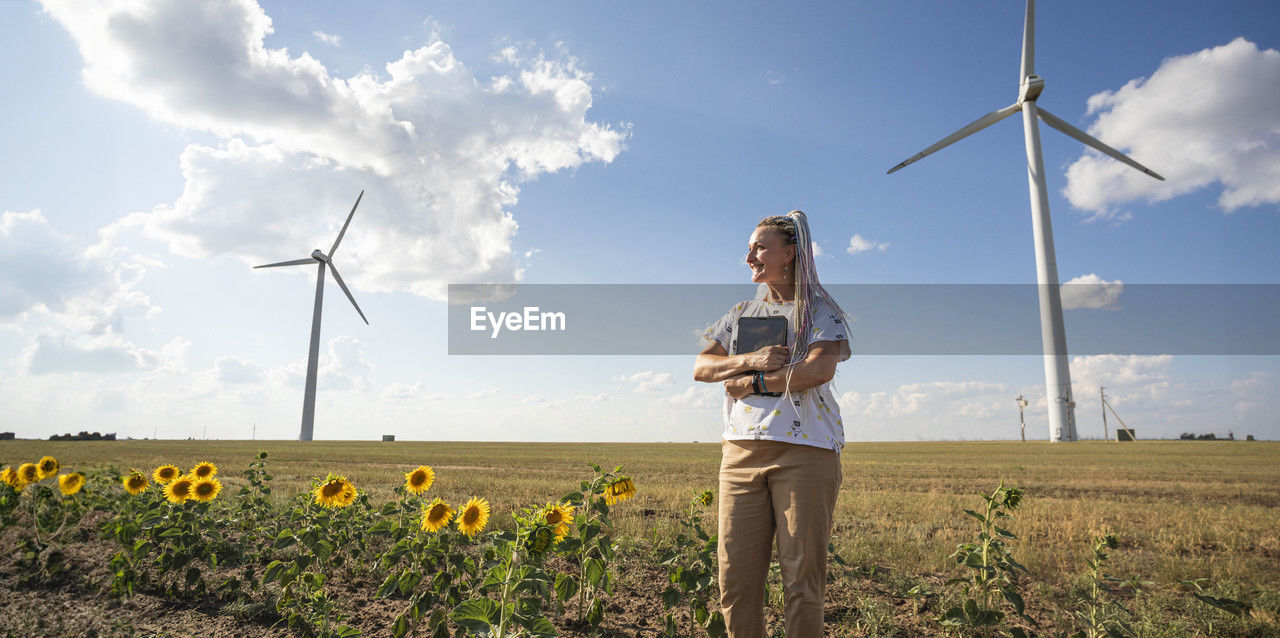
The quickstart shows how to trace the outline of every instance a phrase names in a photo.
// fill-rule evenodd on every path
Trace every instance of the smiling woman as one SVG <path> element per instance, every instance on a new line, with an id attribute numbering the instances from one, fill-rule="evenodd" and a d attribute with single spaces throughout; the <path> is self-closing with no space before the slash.
<path id="1" fill-rule="evenodd" d="M 724 429 L 720 472 L 719 567 L 722 609 L 730 637 L 764 637 L 763 595 L 775 530 L 785 592 L 787 636 L 822 636 L 826 575 L 826 556 L 837 492 L 842 478 L 839 453 L 845 442 L 839 408 L 828 386 L 838 363 L 850 357 L 844 312 L 818 282 L 807 220 L 801 211 L 763 219 L 749 238 L 746 260 L 753 282 L 761 284 L 756 298 L 737 304 L 703 335 L 711 342 L 698 356 L 693 377 L 702 382 L 723 382 L 725 388 Z M 744 319 L 773 316 L 786 321 L 785 340 L 745 352 Z"/>

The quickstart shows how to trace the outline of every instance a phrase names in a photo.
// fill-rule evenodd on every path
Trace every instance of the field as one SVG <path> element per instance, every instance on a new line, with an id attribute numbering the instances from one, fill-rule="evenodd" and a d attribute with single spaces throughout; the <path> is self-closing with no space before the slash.
<path id="1" fill-rule="evenodd" d="M 1121 587 L 1103 599 L 1119 601 L 1131 614 L 1112 610 L 1137 636 L 1280 635 L 1280 444 L 1268 442 L 1151 441 L 1125 444 L 1091 441 L 1065 444 L 999 442 L 850 444 L 843 456 L 844 481 L 838 502 L 833 545 L 846 564 L 832 564 L 827 599 L 829 636 L 925 635 L 943 632 L 936 618 L 961 599 L 961 587 L 945 583 L 964 569 L 948 558 L 959 544 L 977 540 L 977 522 L 963 511 L 982 508 L 978 492 L 991 493 L 1002 480 L 1025 491 L 1022 501 L 1003 525 L 1018 536 L 1008 547 L 1028 573 L 1014 578 L 1039 635 L 1064 635 L 1082 627 L 1074 612 L 1090 594 L 1085 560 L 1099 534 L 1113 533 L 1119 542 L 1106 563 L 1107 574 L 1146 582 L 1137 590 Z M 168 462 L 185 468 L 205 459 L 218 465 L 226 488 L 218 500 L 231 500 L 244 482 L 239 473 L 265 449 L 277 502 L 305 491 L 330 472 L 347 476 L 377 507 L 402 497 L 393 492 L 408 471 L 423 463 L 435 468 L 436 480 L 428 495 L 459 504 L 476 495 L 492 502 L 491 529 L 515 530 L 511 511 L 556 500 L 595 475 L 588 463 L 619 467 L 634 480 L 638 494 L 611 512 L 617 581 L 601 626 L 591 631 L 560 614 L 550 618 L 562 635 L 659 635 L 668 570 L 657 558 L 674 542 L 695 494 L 716 487 L 719 444 L 651 444 L 167 441 L 68 442 L 0 441 L 0 460 L 10 465 L 55 455 L 65 471 L 151 469 Z M 25 530 L 20 518 L 0 535 L 0 626 L 22 635 L 62 634 L 297 635 L 269 611 L 245 612 L 245 604 L 167 596 L 142 588 L 125 602 L 106 593 L 113 571 L 106 563 L 119 547 L 90 525 L 106 518 L 86 515 L 66 546 L 65 570 L 46 578 L 23 578 L 19 547 Z M 382 576 L 372 567 L 329 580 L 330 593 L 364 635 L 384 635 L 407 602 L 401 597 L 374 597 Z M 1245 602 L 1232 614 L 1204 600 Z M 714 505 L 705 514 L 705 526 L 715 529 Z M 780 627 L 777 603 L 769 621 Z M 689 612 L 676 609 L 682 628 Z M 547 566 L 566 566 L 558 557 Z"/>

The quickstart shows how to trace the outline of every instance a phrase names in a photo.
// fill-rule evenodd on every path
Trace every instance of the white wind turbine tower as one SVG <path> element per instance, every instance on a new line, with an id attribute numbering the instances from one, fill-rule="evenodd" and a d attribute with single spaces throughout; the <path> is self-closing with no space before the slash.
<path id="1" fill-rule="evenodd" d="M 1037 268 L 1042 339 L 1047 394 L 1050 399 L 1048 412 L 1050 441 L 1077 440 L 1058 275 L 1055 256 L 1039 134 L 1037 116 L 1050 126 L 1117 160 L 1159 180 L 1164 178 L 1038 106 L 1036 101 L 1044 87 L 1044 81 L 1034 73 L 1034 0 L 1027 0 L 1021 64 L 1019 96 L 1015 103 L 982 117 L 890 169 L 891 173 L 1020 111 L 1023 119 Z"/>
<path id="2" fill-rule="evenodd" d="M 308 258 L 262 265 L 254 268 L 265 268 L 300 265 L 318 264 L 318 271 L 310 341 L 301 429 L 299 441 L 311 441 L 313 437 L 314 417 L 322 302 L 324 287 L 326 264 L 331 271 L 335 279 L 362 319 L 367 324 L 369 323 L 340 276 L 332 261 L 333 256 L 339 246 L 363 195 L 362 190 L 327 256 L 317 248 Z"/>

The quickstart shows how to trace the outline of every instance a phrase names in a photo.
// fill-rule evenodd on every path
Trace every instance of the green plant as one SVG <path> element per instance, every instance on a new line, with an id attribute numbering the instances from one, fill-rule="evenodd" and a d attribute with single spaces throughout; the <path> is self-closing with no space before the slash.
<path id="1" fill-rule="evenodd" d="M 477 591 L 481 595 L 465 601 L 454 608 L 451 617 L 458 624 L 478 634 L 501 638 L 518 635 L 543 636 L 556 636 L 554 625 L 544 616 L 543 603 L 551 594 L 554 579 L 544 568 L 544 559 L 557 542 L 556 526 L 547 524 L 540 510 L 525 509 L 512 515 L 516 523 L 515 530 L 490 533 L 491 548 L 486 551 L 486 571 Z M 496 600 L 482 595 L 494 593 Z"/>
<path id="2" fill-rule="evenodd" d="M 610 506 L 635 494 L 630 477 L 621 474 L 621 465 L 606 473 L 598 464 L 589 463 L 595 475 L 590 481 L 581 481 L 579 490 L 565 495 L 559 500 L 574 507 L 576 533 L 565 538 L 556 548 L 557 553 L 563 554 L 576 569 L 576 574 L 557 574 L 554 586 L 558 602 L 562 605 L 576 595 L 578 599 L 577 622 L 592 627 L 598 627 L 604 618 L 605 600 L 612 590 L 614 580 L 612 563 L 616 555 L 616 546 L 612 537 L 612 526 L 609 520 Z"/>
<path id="3" fill-rule="evenodd" d="M 1034 626 L 1034 621 L 1025 614 L 1025 605 L 1015 577 L 1017 572 L 1027 573 L 1026 568 L 1014 560 L 1008 545 L 1008 540 L 1014 540 L 1018 537 L 1000 523 L 1012 518 L 1008 512 L 1017 508 L 1024 494 L 1018 487 L 1006 487 L 1003 480 L 991 494 L 977 492 L 984 502 L 983 512 L 965 508 L 964 513 L 978 522 L 979 532 L 976 542 L 961 544 L 949 557 L 965 570 L 963 575 L 947 580 L 948 585 L 963 584 L 963 601 L 946 610 L 939 620 L 945 628 L 986 636 L 995 634 L 1008 615 L 1000 609 L 1002 600 L 1017 615 Z M 1030 635 L 1024 628 L 1013 626 L 1006 630 L 1011 636 L 1020 637 Z"/>
<path id="4" fill-rule="evenodd" d="M 331 475 L 323 481 L 315 481 L 314 490 L 318 495 L 323 485 L 343 485 L 351 494 L 328 500 L 335 508 L 319 506 L 306 492 L 296 500 L 289 513 L 291 522 L 296 522 L 297 528 L 286 528 L 279 533 L 273 544 L 275 550 L 292 550 L 296 552 L 291 560 L 275 560 L 268 565 L 263 576 L 263 581 L 277 583 L 281 589 L 276 604 L 277 611 L 285 622 L 309 635 L 321 638 L 333 638 L 359 635 L 359 631 L 341 623 L 348 617 L 328 593 L 325 584 L 335 560 L 354 550 L 342 548 L 340 543 L 352 537 L 351 531 L 363 518 L 358 510 L 349 511 L 351 502 L 361 502 L 352 486 L 343 479 Z M 367 495 L 363 500 L 364 508 L 368 508 Z"/>
<path id="5" fill-rule="evenodd" d="M 709 533 L 703 528 L 703 511 L 715 502 L 715 493 L 708 489 L 694 497 L 684 517 L 678 521 L 679 529 L 673 545 L 662 556 L 661 563 L 667 566 L 669 583 L 662 595 L 664 606 L 670 610 L 682 605 L 689 609 L 689 625 L 683 635 L 677 627 L 673 611 L 668 612 L 665 617 L 663 634 L 667 636 L 694 635 L 694 624 L 713 637 L 725 636 L 726 632 L 723 615 L 720 611 L 711 611 L 717 604 L 716 570 L 717 536 Z"/>
<path id="6" fill-rule="evenodd" d="M 1135 589 L 1144 582 L 1133 579 L 1125 581 L 1104 572 L 1109 558 L 1108 550 L 1116 549 L 1119 545 L 1118 537 L 1108 533 L 1095 538 L 1090 555 L 1086 559 L 1088 583 L 1088 595 L 1080 601 L 1079 606 L 1073 613 L 1077 620 L 1083 625 L 1083 629 L 1073 634 L 1071 638 L 1096 638 L 1102 636 L 1119 636 L 1134 634 L 1134 629 L 1116 612 L 1122 612 L 1126 616 L 1132 616 L 1132 612 L 1119 603 L 1114 597 L 1117 586 L 1127 586 Z"/>

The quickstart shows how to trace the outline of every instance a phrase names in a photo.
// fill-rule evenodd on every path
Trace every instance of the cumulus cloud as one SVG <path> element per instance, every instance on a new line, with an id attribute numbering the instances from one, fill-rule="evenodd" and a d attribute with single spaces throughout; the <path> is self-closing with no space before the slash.
<path id="1" fill-rule="evenodd" d="M 844 414 L 882 419 L 933 414 L 940 424 L 953 416 L 963 416 L 973 418 L 984 418 L 1002 410 L 1002 405 L 999 400 L 986 396 L 995 393 L 1007 393 L 1008 387 L 1003 383 L 983 381 L 934 381 L 900 385 L 894 392 L 881 391 L 864 395 L 858 392 L 847 392 L 836 398 Z"/>
<path id="2" fill-rule="evenodd" d="M 1169 376 L 1169 370 L 1174 358 L 1172 354 L 1150 355 L 1101 354 L 1073 357 L 1070 363 L 1073 396 L 1078 405 L 1085 397 L 1094 396 L 1100 386 L 1107 387 L 1109 397 L 1115 392 L 1115 399 L 1109 399 L 1114 406 L 1139 397 L 1150 399 L 1161 399 L 1172 386 Z"/>
<path id="3" fill-rule="evenodd" d="M 342 40 L 341 36 L 327 33 L 320 30 L 313 30 L 313 36 L 317 40 L 325 44 L 336 47 L 341 46 Z"/>
<path id="4" fill-rule="evenodd" d="M 1117 309 L 1116 304 L 1123 290 L 1123 284 L 1121 280 L 1107 281 L 1095 274 L 1092 273 L 1076 277 L 1061 285 L 1061 297 L 1063 309 Z"/>
<path id="5" fill-rule="evenodd" d="M 215 377 L 219 382 L 235 384 L 261 382 L 263 378 L 263 368 L 255 362 L 235 357 L 225 356 L 217 359 L 214 364 Z"/>
<path id="6" fill-rule="evenodd" d="M 24 212 L 5 212 L 0 215 L 0 271 L 5 274 L 0 280 L 0 321 L 18 322 L 33 313 L 43 316 L 39 322 L 45 330 L 55 323 L 70 330 L 96 335 L 122 332 L 125 315 L 153 315 L 161 310 L 136 288 L 149 264 L 124 254 L 90 256 L 84 247 L 49 224 L 39 209 Z"/>
<path id="7" fill-rule="evenodd" d="M 722 384 L 700 384 L 687 387 L 684 391 L 676 394 L 659 399 L 659 404 L 678 408 L 697 409 L 719 408 L 723 402 L 724 390 Z"/>
<path id="8" fill-rule="evenodd" d="M 846 252 L 851 255 L 855 255 L 867 251 L 874 249 L 882 251 L 886 250 L 889 245 L 889 242 L 878 242 L 865 238 L 859 234 L 854 234 L 850 240 L 849 245 L 846 249 Z"/>
<path id="9" fill-rule="evenodd" d="M 644 371 L 630 375 L 621 375 L 613 377 L 613 380 L 621 383 L 624 387 L 629 386 L 636 392 L 650 392 L 658 390 L 663 386 L 674 384 L 674 379 L 670 373 L 660 373 L 652 371 Z"/>
<path id="10" fill-rule="evenodd" d="M 1126 151 L 1130 156 L 1167 178 L 1162 183 L 1089 149 L 1068 168 L 1064 194 L 1075 207 L 1095 213 L 1090 219 L 1119 216 L 1118 206 L 1137 199 L 1160 201 L 1217 183 L 1223 188 L 1217 204 L 1227 213 L 1246 206 L 1280 203 L 1280 50 L 1266 49 L 1239 37 L 1228 44 L 1165 60 L 1149 77 L 1134 79 L 1117 90 L 1098 93 L 1088 100 L 1088 115 L 1098 115 L 1088 132 L 1109 145 Z"/>
<path id="11" fill-rule="evenodd" d="M 224 137 L 222 143 L 189 145 L 181 159 L 186 185 L 178 201 L 126 217 L 104 233 L 105 240 L 131 228 L 167 242 L 172 253 L 194 257 L 228 253 L 254 265 L 328 247 L 358 191 L 368 191 L 338 257 L 349 285 L 373 291 L 407 291 L 443 299 L 446 282 L 518 281 L 522 270 L 510 244 L 518 225 L 511 212 L 524 181 L 589 162 L 610 162 L 621 152 L 626 130 L 588 121 L 593 77 L 563 49 L 550 55 L 507 47 L 495 59 L 505 70 L 498 77 L 481 78 L 454 56 L 451 46 L 437 39 L 386 64 L 382 73 L 366 70 L 346 79 L 335 77 L 312 56 L 266 47 L 264 37 L 273 32 L 271 20 L 253 0 L 223 0 L 195 3 L 174 0 L 78 2 L 47 0 L 44 9 L 70 32 L 84 58 L 83 79 L 99 95 L 137 106 L 158 120 Z"/>

